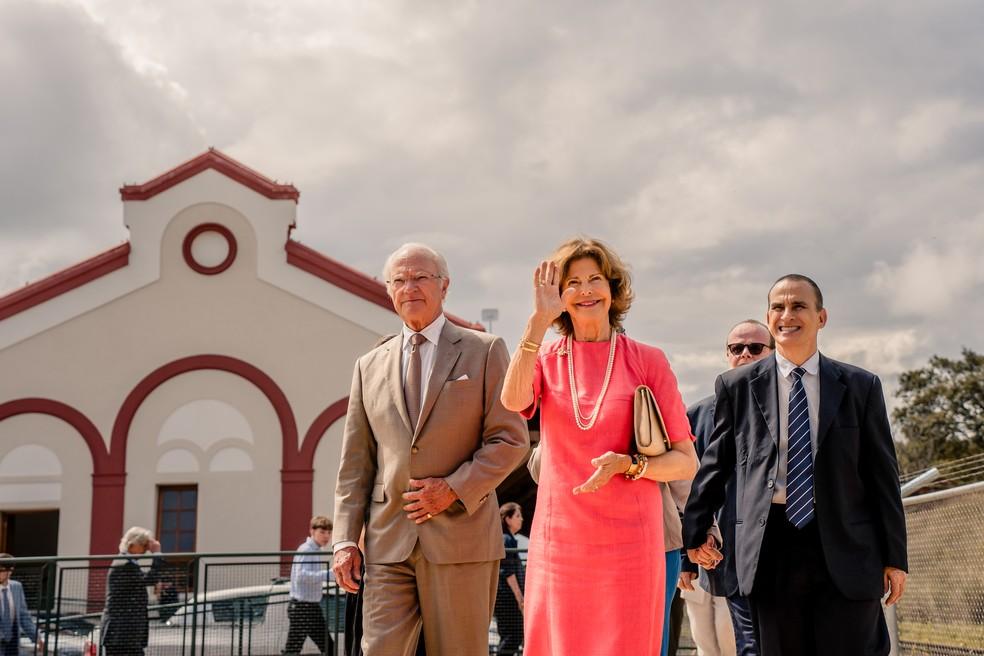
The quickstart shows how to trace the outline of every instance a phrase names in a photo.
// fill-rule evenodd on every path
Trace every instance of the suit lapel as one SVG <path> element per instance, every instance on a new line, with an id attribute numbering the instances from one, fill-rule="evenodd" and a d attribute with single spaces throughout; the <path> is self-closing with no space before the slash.
<path id="1" fill-rule="evenodd" d="M 402 333 L 388 341 L 387 364 L 387 383 L 392 399 L 392 406 L 396 408 L 407 434 L 412 434 L 406 403 L 403 391 L 402 372 L 402 346 L 403 342 Z"/>
<path id="2" fill-rule="evenodd" d="M 751 390 L 757 406 L 767 425 L 773 442 L 778 445 L 779 430 L 776 367 L 775 357 L 771 356 L 763 361 L 758 365 L 759 371 L 751 381 Z"/>
<path id="3" fill-rule="evenodd" d="M 846 387 L 841 380 L 841 372 L 835 363 L 821 354 L 819 370 L 820 394 L 817 445 L 817 451 L 819 451 L 840 406 Z"/>
<path id="4" fill-rule="evenodd" d="M 429 380 L 425 397 L 414 435 L 414 441 L 419 436 L 423 427 L 433 408 L 446 380 L 460 356 L 461 351 L 457 344 L 461 338 L 460 329 L 449 321 L 446 321 L 439 339 L 432 373 Z"/>

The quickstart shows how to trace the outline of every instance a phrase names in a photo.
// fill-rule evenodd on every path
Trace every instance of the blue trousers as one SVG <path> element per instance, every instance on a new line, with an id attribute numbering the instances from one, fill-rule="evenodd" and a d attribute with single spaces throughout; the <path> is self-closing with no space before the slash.
<path id="1" fill-rule="evenodd" d="M 662 643 L 661 656 L 668 656 L 670 628 L 670 614 L 672 602 L 675 592 L 681 568 L 681 555 L 680 550 L 667 551 L 665 555 L 666 561 L 666 577 Z"/>
<path id="2" fill-rule="evenodd" d="M 738 656 L 759 656 L 759 652 L 754 628 L 752 611 L 747 597 L 737 594 L 727 599 L 736 639 L 736 652 Z"/>

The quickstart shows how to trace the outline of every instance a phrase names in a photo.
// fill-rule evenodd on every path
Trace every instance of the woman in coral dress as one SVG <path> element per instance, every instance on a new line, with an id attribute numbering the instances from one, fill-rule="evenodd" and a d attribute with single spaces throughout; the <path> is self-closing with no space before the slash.
<path id="1" fill-rule="evenodd" d="M 664 353 L 618 333 L 633 297 L 628 272 L 612 249 L 597 240 L 574 239 L 560 246 L 534 273 L 535 308 L 507 373 L 501 400 L 507 408 L 529 415 L 540 409 L 541 444 L 539 488 L 527 567 L 525 607 L 526 656 L 591 655 L 659 656 L 663 629 L 665 578 L 662 502 L 659 481 L 692 479 L 698 465 L 684 405 Z M 642 383 L 651 388 L 663 415 L 672 449 L 664 455 L 646 460 L 632 457 L 634 389 Z M 551 322 L 563 334 L 562 340 L 540 346 Z"/>

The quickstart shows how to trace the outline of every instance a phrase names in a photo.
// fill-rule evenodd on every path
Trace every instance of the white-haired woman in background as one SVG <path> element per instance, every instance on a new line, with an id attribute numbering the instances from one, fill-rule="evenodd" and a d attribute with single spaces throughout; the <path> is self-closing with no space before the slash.
<path id="1" fill-rule="evenodd" d="M 101 645 L 106 656 L 142 655 L 148 643 L 148 587 L 153 586 L 159 580 L 163 559 L 158 557 L 153 558 L 149 571 L 145 571 L 135 559 L 147 553 L 159 553 L 160 545 L 149 530 L 141 527 L 130 527 L 123 536 L 120 543 L 120 557 L 114 561 L 108 573 L 106 599 L 101 626 Z"/>

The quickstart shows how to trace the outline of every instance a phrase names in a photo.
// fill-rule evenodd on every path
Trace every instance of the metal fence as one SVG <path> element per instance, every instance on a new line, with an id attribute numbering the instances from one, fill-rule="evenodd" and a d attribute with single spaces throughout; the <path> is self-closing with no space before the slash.
<path id="1" fill-rule="evenodd" d="M 904 595 L 897 608 L 899 651 L 903 655 L 922 656 L 961 656 L 969 654 L 984 654 L 984 569 L 980 557 L 984 540 L 984 482 L 977 482 L 904 499 L 908 536 L 909 574 Z"/>
<path id="2" fill-rule="evenodd" d="M 111 569 L 125 561 L 104 557 L 23 558 L 3 562 L 14 567 L 13 578 L 22 584 L 33 624 L 40 640 L 30 641 L 28 632 L 22 629 L 20 655 L 98 656 L 107 653 L 103 617 L 116 613 L 115 620 L 127 636 L 140 636 L 146 628 L 146 656 L 207 656 L 283 654 L 291 626 L 304 619 L 291 609 L 289 573 L 294 551 L 241 554 L 166 554 L 155 568 L 151 556 L 136 561 L 149 579 L 132 585 L 147 592 L 147 604 L 125 597 L 122 604 L 111 603 L 107 612 L 107 593 L 115 586 L 110 580 Z M 324 622 L 325 651 L 320 650 L 312 638 L 306 639 L 297 653 L 345 655 L 346 636 L 352 627 L 346 624 L 346 606 L 355 603 L 356 595 L 348 595 L 329 579 L 330 552 L 307 554 L 325 571 L 320 612 Z M 514 634 L 523 619 L 516 604 L 499 604 L 489 629 L 489 654 L 499 654 L 500 632 Z M 521 636 L 507 653 L 523 653 Z M 519 551 L 523 568 L 526 552 Z"/>
<path id="3" fill-rule="evenodd" d="M 30 630 L 21 629 L 21 654 L 63 654 L 69 656 L 92 656 L 107 653 L 109 645 L 121 651 L 140 646 L 146 632 L 147 656 L 280 654 L 286 646 L 290 628 L 309 621 L 310 614 L 297 613 L 290 599 L 289 571 L 294 552 L 273 552 L 246 554 L 181 554 L 164 556 L 155 567 L 152 558 L 139 558 L 143 580 L 132 565 L 127 573 L 113 568 L 125 567 L 126 560 L 101 557 L 14 559 L 14 579 L 22 583 L 39 639 L 36 644 L 28 640 Z M 321 653 L 315 643 L 343 644 L 346 596 L 328 576 L 331 553 L 304 554 L 325 571 L 320 611 L 325 624 L 307 629 L 310 634 L 298 653 Z M 325 653 L 336 654 L 335 648 L 327 647 Z M 146 606 L 140 592 L 146 590 Z"/>

